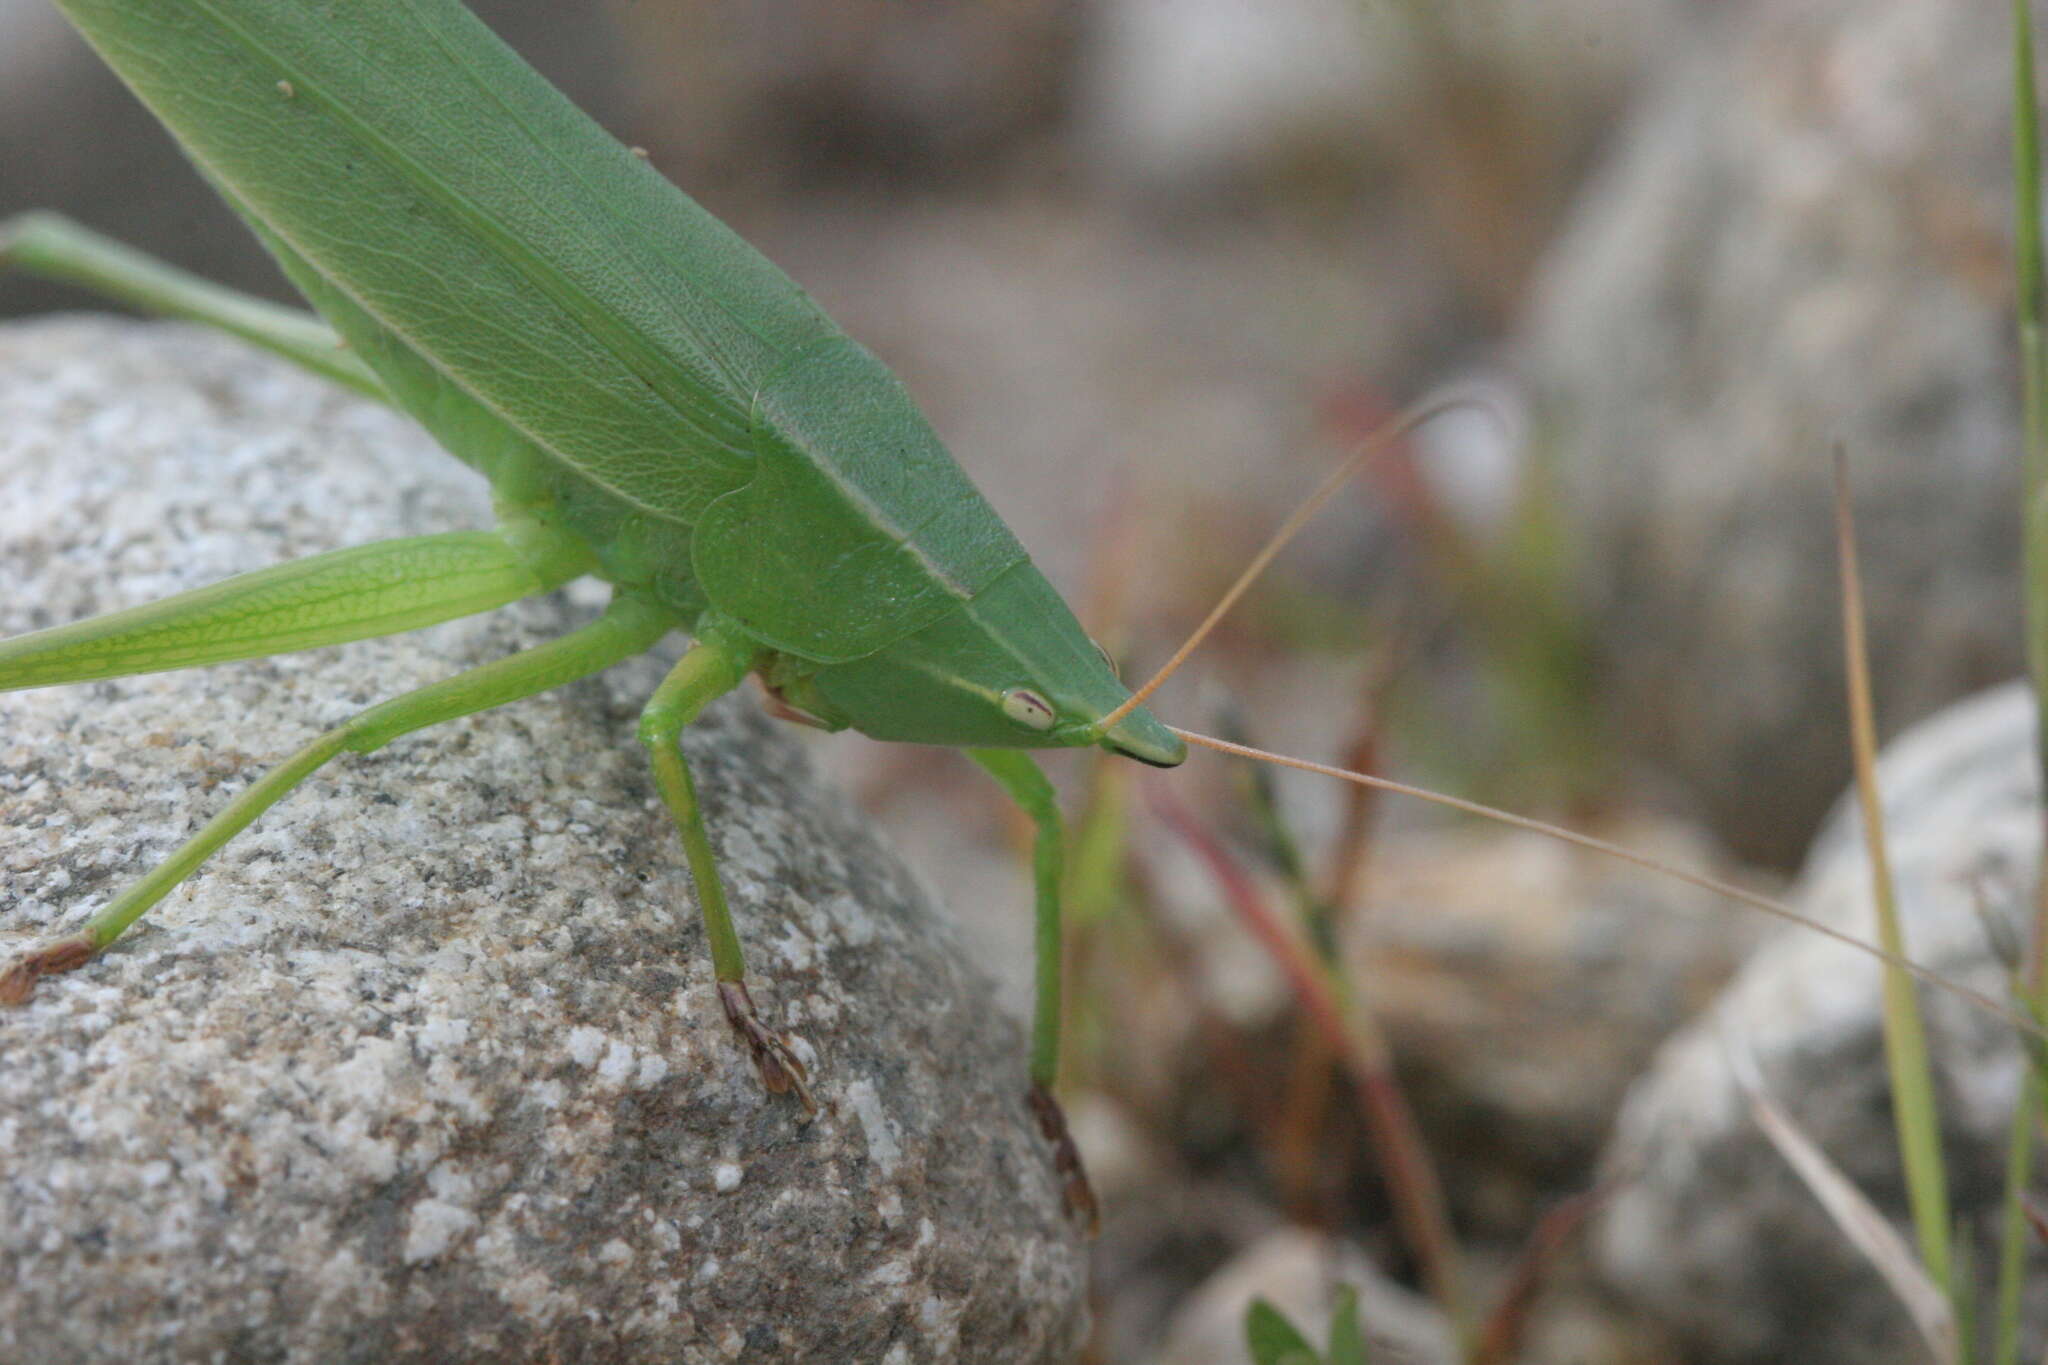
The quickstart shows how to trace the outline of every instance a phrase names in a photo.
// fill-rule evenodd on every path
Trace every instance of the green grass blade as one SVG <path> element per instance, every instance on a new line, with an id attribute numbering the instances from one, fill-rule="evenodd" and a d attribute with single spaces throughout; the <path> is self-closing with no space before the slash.
<path id="1" fill-rule="evenodd" d="M 1923 1020 L 1912 976 L 1889 960 L 1883 968 L 1883 1024 L 1895 1122 L 1922 1265 L 1935 1284 L 1953 1294 L 1952 1220 L 1943 1159 L 1939 1117 Z M 1907 954 L 1891 874 L 1876 772 L 1877 745 L 1870 689 L 1863 606 L 1844 457 L 1838 449 L 1835 459 L 1837 529 L 1840 560 L 1845 659 L 1857 793 L 1862 812 L 1881 947 L 1896 960 Z"/>
<path id="2" fill-rule="evenodd" d="M 1077 930 L 1101 924 L 1127 904 L 1125 871 L 1130 839 L 1130 763 L 1098 753 L 1090 767 L 1087 796 L 1073 828 L 1067 869 L 1066 918 Z"/>
<path id="3" fill-rule="evenodd" d="M 2032 1175 L 2033 1155 L 2032 1130 L 2043 1096 L 2039 1073 L 2030 1068 L 2011 1122 L 2008 1144 L 2004 1195 L 2001 1209 L 1998 1277 L 1994 1307 L 1994 1365 L 2018 1365 L 2021 1315 L 2030 1230 L 2023 1200 Z"/>
<path id="4" fill-rule="evenodd" d="M 2048 679 L 2048 509 L 2044 509 L 2044 496 L 2048 496 L 2048 363 L 2044 363 L 2044 318 L 2048 318 L 2048 291 L 2044 291 L 2044 256 L 2039 135 L 2031 17 L 2026 0 L 2013 0 L 2014 72 L 2014 125 L 2013 129 L 2016 305 L 2021 360 L 2024 440 L 2023 487 L 2025 576 L 2028 660 L 2038 697 Z M 2048 749 L 2043 752 L 2043 769 L 2048 772 Z"/>
<path id="5" fill-rule="evenodd" d="M 1270 1302 L 1261 1297 L 1255 1299 L 1248 1308 L 1244 1323 L 1247 1349 L 1256 1365 L 1282 1365 L 1296 1359 L 1316 1360 L 1316 1353 L 1306 1337 Z"/>
<path id="6" fill-rule="evenodd" d="M 2027 653 L 2039 714 L 2048 684 L 2048 524 L 2043 515 L 2044 488 L 2048 488 L 2048 370 L 2043 364 L 2044 319 L 2048 319 L 2048 294 L 2044 285 L 2039 107 L 2029 0 L 2012 0 L 2014 237 L 2016 305 L 2022 376 L 2023 424 L 2023 552 Z M 2030 1231 L 2023 1201 L 2033 1173 L 2035 1116 L 2048 1099 L 2048 1089 L 2038 1065 L 2030 1066 L 2010 1129 L 2000 1233 L 1998 1280 L 1993 1310 L 1994 1365 L 2016 1365 L 2019 1358 L 2020 1328 Z M 2037 1015 L 2048 1002 L 2048 963 L 2048 868 L 2037 874 L 2033 969 L 2027 986 Z M 2048 746 L 2036 750 L 2048 792 Z"/>
<path id="7" fill-rule="evenodd" d="M 1348 1286 L 1340 1286 L 1336 1291 L 1327 1358 L 1328 1365 L 1368 1365 L 1368 1354 L 1360 1319 L 1357 1291 Z"/>

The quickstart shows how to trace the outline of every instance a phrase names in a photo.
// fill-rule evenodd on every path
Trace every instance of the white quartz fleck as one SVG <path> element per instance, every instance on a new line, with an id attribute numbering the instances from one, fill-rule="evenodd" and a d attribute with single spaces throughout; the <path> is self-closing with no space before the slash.
<path id="1" fill-rule="evenodd" d="M 596 1064 L 605 1051 L 607 1043 L 606 1036 L 600 1030 L 587 1026 L 579 1026 L 572 1029 L 565 1040 L 565 1045 L 572 1059 L 580 1065 L 588 1067 Z"/>
<path id="2" fill-rule="evenodd" d="M 603 1058 L 597 1067 L 598 1075 L 604 1080 L 613 1084 L 623 1085 L 631 1079 L 635 1071 L 635 1055 L 633 1049 L 623 1041 L 615 1039 L 611 1041 Z"/>
<path id="3" fill-rule="evenodd" d="M 865 1137 L 870 1157 L 881 1170 L 884 1178 L 892 1177 L 901 1155 L 901 1149 L 894 1123 L 885 1111 L 874 1083 L 865 1077 L 849 1083 L 845 1088 L 845 1096 L 857 1119 Z"/>
<path id="4" fill-rule="evenodd" d="M 447 1252 L 455 1240 L 476 1227 L 479 1222 L 470 1211 L 454 1204 L 432 1198 L 420 1200 L 412 1209 L 402 1254 L 405 1263 L 414 1264 L 439 1258 Z"/>

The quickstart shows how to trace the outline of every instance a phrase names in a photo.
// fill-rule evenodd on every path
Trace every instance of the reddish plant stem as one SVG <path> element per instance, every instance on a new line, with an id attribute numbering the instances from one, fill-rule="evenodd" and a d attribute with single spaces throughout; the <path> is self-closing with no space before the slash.
<path id="1" fill-rule="evenodd" d="M 1363 1009 L 1345 1010 L 1328 970 L 1287 927 L 1243 869 L 1179 799 L 1156 780 L 1144 786 L 1153 811 L 1201 858 L 1235 913 L 1274 960 L 1289 983 L 1294 998 L 1353 1082 L 1364 1124 L 1382 1168 L 1403 1240 L 1417 1261 L 1431 1294 L 1462 1334 L 1466 1318 L 1461 1268 L 1441 1189 L 1417 1125 L 1394 1076 L 1386 1044 Z"/>
<path id="2" fill-rule="evenodd" d="M 1505 1365 L 1516 1358 L 1529 1314 L 1545 1277 L 1565 1245 L 1620 1187 L 1621 1182 L 1612 1180 L 1561 1201 L 1542 1216 L 1519 1254 L 1508 1279 L 1482 1326 L 1469 1365 Z"/>

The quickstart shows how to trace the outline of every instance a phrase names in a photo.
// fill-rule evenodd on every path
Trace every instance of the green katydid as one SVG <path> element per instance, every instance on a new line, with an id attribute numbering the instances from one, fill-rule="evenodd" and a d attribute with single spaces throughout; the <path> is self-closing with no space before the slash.
<path id="1" fill-rule="evenodd" d="M 339 5 L 305 0 L 57 0 L 58 6 L 166 124 L 318 312 L 318 318 L 223 291 L 43 214 L 0 225 L 0 262 L 89 285 L 144 308 L 212 323 L 409 414 L 492 485 L 499 528 L 379 543 L 285 564 L 150 605 L 0 643 L 0 691 L 240 660 L 387 634 L 490 609 L 592 574 L 614 587 L 604 615 L 564 638 L 383 703 L 318 738 L 242 793 L 158 868 L 66 935 L 0 974 L 0 999 L 25 1000 L 38 977 L 83 966 L 252 820 L 331 758 L 591 675 L 684 630 L 694 643 L 645 706 L 639 730 L 692 873 L 724 1010 L 768 1088 L 813 1103 L 802 1063 L 748 997 L 744 960 L 677 736 L 708 703 L 754 674 L 789 716 L 886 740 L 965 747 L 1035 823 L 1038 980 L 1031 1059 L 1032 1103 L 1080 1201 L 1087 1195 L 1051 1095 L 1058 1057 L 1060 820 L 1051 787 L 1025 749 L 1094 746 L 1161 767 L 1181 763 L 1189 740 L 1231 748 L 1163 725 L 1124 687 L 1061 599 L 951 459 L 896 379 L 764 258 L 570 105 L 454 0 Z M 1248 571 L 1248 582 L 1319 494 Z M 1778 913 L 1739 889 L 1693 878 Z"/>
<path id="2" fill-rule="evenodd" d="M 580 113 L 454 0 L 339 6 L 296 0 L 61 0 L 60 8 L 171 130 L 325 321 L 228 294 L 43 215 L 12 222 L 0 247 L 15 266 L 90 283 L 149 308 L 212 322 L 408 413 L 492 484 L 499 528 L 373 544 L 259 571 L 194 593 L 0 644 L 0 690 L 49 685 L 236 660 L 390 633 L 492 608 L 591 573 L 613 585 L 612 604 L 597 621 L 559 640 L 381 704 L 318 738 L 241 794 L 166 862 L 68 935 L 9 967 L 0 994 L 22 999 L 39 976 L 75 968 L 105 948 L 229 838 L 330 759 L 595 673 L 683 629 L 694 643 L 644 708 L 639 731 L 689 860 L 724 1009 L 770 1089 L 813 1103 L 802 1063 L 749 999 L 743 957 L 677 738 L 683 726 L 752 673 L 792 716 L 885 739 L 966 747 L 1037 823 L 1041 968 L 1032 1075 L 1047 1136 L 1061 1140 L 1050 1092 L 1057 1052 L 1059 822 L 1049 783 L 1019 748 L 1095 745 L 1157 765 L 1180 763 L 1185 745 L 1146 711 L 1117 711 L 1130 694 L 1005 526 L 958 469 L 896 378 L 764 258 Z"/>

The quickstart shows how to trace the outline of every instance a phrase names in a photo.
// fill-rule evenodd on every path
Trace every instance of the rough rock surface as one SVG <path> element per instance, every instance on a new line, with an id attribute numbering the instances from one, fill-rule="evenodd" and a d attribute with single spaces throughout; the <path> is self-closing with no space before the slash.
<path id="1" fill-rule="evenodd" d="M 1769 1090 L 1794 1120 L 1862 1190 L 1899 1220 L 1906 1216 L 1881 1040 L 1879 967 L 1872 959 L 1802 930 L 1787 929 L 1755 954 L 1712 1009 L 1672 1041 L 1628 1098 L 1609 1157 L 1616 1170 L 1636 1173 L 1607 1209 L 1595 1249 L 1604 1277 L 1623 1298 L 1690 1338 L 1694 1360 L 1725 1363 L 1918 1361 L 1927 1355 L 1895 1300 L 1757 1128 L 1730 1069 L 1730 1048 L 1753 1055 Z M 2030 695 L 2015 684 L 1964 702 L 1902 736 L 1881 759 L 1881 781 L 1904 936 L 1913 959 L 1997 999 L 2004 996 L 2004 972 L 1988 945 L 1983 916 L 2004 923 L 2018 941 L 2028 921 L 2040 851 L 2040 796 L 2033 758 L 2034 722 Z M 1954 1209 L 1959 1226 L 1981 1232 L 1993 1224 L 2003 1182 L 2004 1143 L 2022 1069 L 2012 1026 L 1948 992 L 1923 988 Z M 1845 804 L 1816 843 L 1794 899 L 1806 913 L 1869 939 L 1875 934 L 1860 819 Z M 2032 1324 L 2048 1323 L 2048 1281 L 2039 1262 L 2033 1275 Z M 1988 1241 L 1973 1248 L 1977 1267 L 1997 1264 Z"/>
<path id="2" fill-rule="evenodd" d="M 1830 517 L 1829 456 L 1839 442 L 1853 462 L 1879 713 L 1899 726 L 2020 670 L 2017 485 L 2019 426 L 2010 283 L 2009 41 L 2004 8 L 1928 0 L 1813 0 L 1746 7 L 1724 41 L 1701 41 L 1658 83 L 1548 263 L 1521 357 L 1546 407 L 1551 444 L 1569 481 L 1585 598 L 1604 656 L 1597 671 L 1616 738 L 1672 770 L 1704 799 L 1722 837 L 1748 858 L 1790 867 L 1848 775 Z"/>
<path id="3" fill-rule="evenodd" d="M 1067 1359 L 1082 1330 L 1083 1251 L 1023 1102 L 1024 1049 L 917 886 L 741 697 L 687 738 L 767 1016 L 799 1034 L 831 1111 L 806 1127 L 792 1102 L 766 1096 L 719 1014 L 683 865 L 633 737 L 633 716 L 664 664 L 649 658 L 501 711 L 435 728 L 322 772 L 214 859 L 115 949 L 0 1022 L 0 1359 L 1051 1361 Z M 68 319 L 0 329 L 0 624 L 9 633 L 151 598 L 283 558 L 374 538 L 483 524 L 482 489 L 402 421 L 195 330 Z M 0 698 L 0 953 L 10 953 L 118 891 L 261 768 L 368 702 L 557 634 L 591 605 L 554 598 L 406 637 L 238 665 Z"/>

